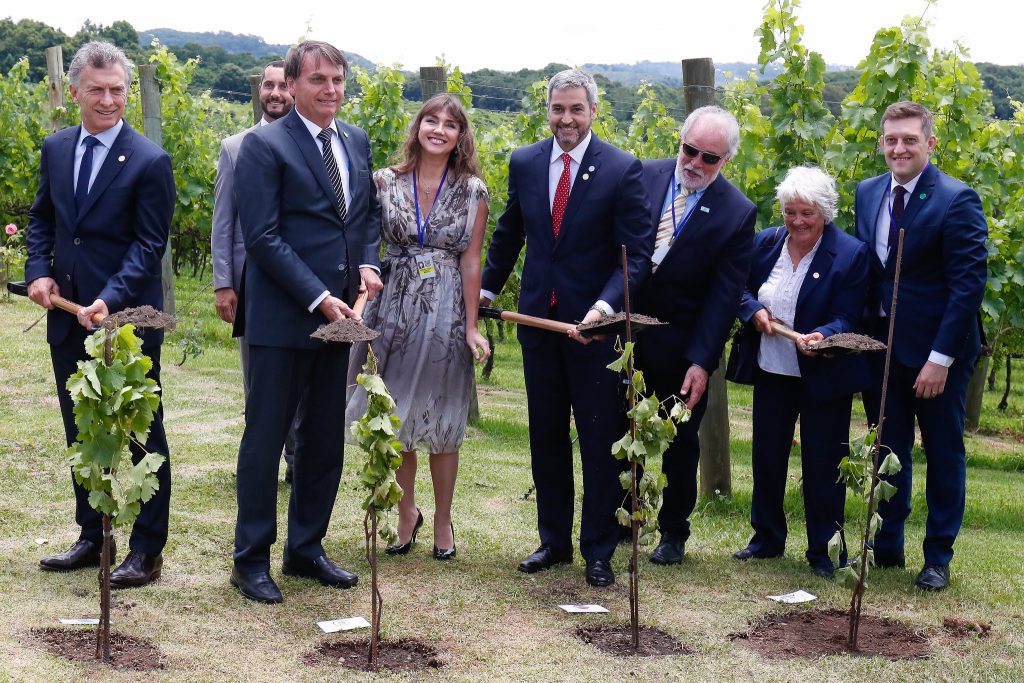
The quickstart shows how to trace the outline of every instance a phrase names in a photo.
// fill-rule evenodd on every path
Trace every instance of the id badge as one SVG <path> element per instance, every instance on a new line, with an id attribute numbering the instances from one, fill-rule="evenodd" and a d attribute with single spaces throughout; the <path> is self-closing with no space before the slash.
<path id="1" fill-rule="evenodd" d="M 660 265 L 667 253 L 671 247 L 671 243 L 665 243 L 659 247 L 655 250 L 651 257 L 652 262 L 655 266 Z"/>
<path id="2" fill-rule="evenodd" d="M 431 254 L 427 253 L 423 253 L 421 254 L 415 255 L 415 259 L 420 279 L 423 280 L 434 278 L 436 273 Z"/>

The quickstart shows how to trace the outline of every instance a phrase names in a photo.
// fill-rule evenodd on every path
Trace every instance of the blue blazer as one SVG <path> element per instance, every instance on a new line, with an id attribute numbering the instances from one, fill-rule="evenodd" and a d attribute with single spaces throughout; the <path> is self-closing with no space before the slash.
<path id="1" fill-rule="evenodd" d="M 125 123 L 97 174 L 81 212 L 76 211 L 74 195 L 74 154 L 81 126 L 64 129 L 47 137 L 42 144 L 39 188 L 30 211 L 26 241 L 28 253 L 25 269 L 26 282 L 42 277 L 54 278 L 63 297 L 85 305 L 102 298 L 111 313 L 130 307 L 149 305 L 161 310 L 163 303 L 161 280 L 161 260 L 167 245 L 176 194 L 170 158 L 162 149 Z M 54 308 L 47 316 L 47 342 L 59 345 L 78 324 L 75 317 Z M 150 330 L 142 337 L 147 345 L 162 341 L 162 331 Z"/>
<path id="2" fill-rule="evenodd" d="M 756 216 L 754 204 L 724 177 L 720 174 L 706 190 L 661 264 L 652 274 L 640 292 L 637 310 L 669 324 L 644 330 L 638 337 L 638 353 L 643 354 L 645 367 L 658 367 L 668 363 L 695 363 L 710 373 L 717 369 L 723 348 L 728 337 L 749 271 Z M 664 199 L 674 178 L 676 158 L 643 161 L 644 182 L 651 208 L 650 218 L 655 234 L 660 221 Z"/>
<path id="3" fill-rule="evenodd" d="M 653 240 L 649 207 L 642 182 L 641 164 L 636 158 L 593 135 L 573 183 L 558 239 L 554 239 L 549 200 L 549 167 L 553 138 L 515 150 L 510 157 L 507 206 L 496 225 L 487 254 L 481 288 L 498 294 L 509 277 L 525 242 L 526 253 L 521 280 L 519 312 L 547 318 L 552 288 L 556 292 L 558 317 L 565 322 L 579 322 L 598 299 L 619 310 L 623 307 L 624 293 L 620 245 L 626 245 L 630 289 L 640 286 L 649 274 Z M 524 346 L 537 345 L 547 332 L 519 325 L 518 336 Z"/>
<path id="4" fill-rule="evenodd" d="M 360 128 L 336 121 L 348 160 L 350 194 L 345 222 L 337 213 L 335 192 L 326 171 L 319 146 L 294 110 L 274 124 L 257 128 L 244 137 L 237 160 L 234 192 L 247 255 L 239 309 L 243 314 L 234 327 L 236 335 L 244 333 L 250 344 L 289 348 L 319 348 L 323 343 L 308 336 L 327 321 L 318 310 L 308 311 L 308 306 L 326 290 L 350 303 L 356 298 L 360 280 L 359 265 L 379 265 L 380 211 L 372 178 L 371 152 L 367 134 Z"/>
<path id="5" fill-rule="evenodd" d="M 869 265 L 867 246 L 829 223 L 825 227 L 821 242 L 799 291 L 793 328 L 802 333 L 820 332 L 825 337 L 840 333 L 859 332 L 867 293 Z M 751 270 L 737 316 L 746 324 L 734 344 L 727 375 L 728 379 L 742 384 L 753 384 L 758 364 L 757 358 L 762 335 L 754 327 L 751 321 L 753 314 L 764 307 L 757 299 L 757 292 L 767 280 L 779 257 L 787 233 L 784 226 L 765 229 L 756 235 Z M 871 387 L 871 377 L 865 353 L 827 358 L 819 356 L 811 357 L 798 353 L 803 395 L 814 399 L 827 400 L 853 394 Z"/>
<path id="6" fill-rule="evenodd" d="M 980 199 L 974 190 L 945 174 L 929 162 L 908 201 L 904 216 L 905 236 L 893 342 L 893 356 L 906 367 L 923 367 L 932 349 L 961 361 L 975 357 L 980 351 L 980 320 L 978 314 L 987 280 L 987 225 Z M 868 310 L 869 319 L 878 318 L 880 306 L 888 310 L 891 304 L 895 267 L 895 244 L 884 264 L 874 251 L 878 215 L 885 200 L 892 175 L 888 173 L 860 182 L 856 192 L 856 236 L 870 247 L 871 282 Z"/>

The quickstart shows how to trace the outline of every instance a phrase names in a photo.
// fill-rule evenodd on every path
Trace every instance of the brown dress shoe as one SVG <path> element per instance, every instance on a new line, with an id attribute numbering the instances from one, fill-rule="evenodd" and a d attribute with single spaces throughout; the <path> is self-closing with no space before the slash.
<path id="1" fill-rule="evenodd" d="M 102 548 L 101 544 L 85 539 L 79 539 L 65 552 L 40 558 L 40 569 L 48 571 L 66 572 L 93 566 L 99 566 Z M 110 560 L 113 565 L 116 552 L 116 546 L 112 538 L 111 540 Z"/>
<path id="2" fill-rule="evenodd" d="M 150 555 L 131 549 L 123 562 L 110 574 L 111 588 L 139 587 L 146 585 L 160 577 L 162 568 L 162 554 Z"/>

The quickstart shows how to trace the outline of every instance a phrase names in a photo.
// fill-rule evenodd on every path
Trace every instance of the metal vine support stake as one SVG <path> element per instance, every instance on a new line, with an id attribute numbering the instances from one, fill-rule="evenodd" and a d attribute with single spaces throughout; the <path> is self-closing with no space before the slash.
<path id="1" fill-rule="evenodd" d="M 851 650 L 856 650 L 867 571 L 868 555 L 868 546 L 871 535 L 871 524 L 876 508 L 876 490 L 879 480 L 879 455 L 883 442 L 883 433 L 888 383 L 889 379 L 901 267 L 904 237 L 905 231 L 901 227 L 898 237 L 893 289 L 889 318 L 886 353 L 883 374 L 878 423 L 876 427 L 876 436 L 872 451 L 872 475 L 870 479 L 867 519 L 862 540 L 860 563 L 856 585 L 852 593 L 849 614 L 848 644 Z"/>

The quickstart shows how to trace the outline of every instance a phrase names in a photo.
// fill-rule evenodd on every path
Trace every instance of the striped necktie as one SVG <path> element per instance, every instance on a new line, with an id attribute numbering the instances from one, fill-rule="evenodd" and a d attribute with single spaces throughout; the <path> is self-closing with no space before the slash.
<path id="1" fill-rule="evenodd" d="M 322 142 L 322 154 L 328 175 L 335 192 L 337 201 L 337 211 L 342 220 L 345 221 L 347 216 L 347 208 L 340 174 L 332 148 L 331 141 L 331 137 L 334 132 L 333 128 L 328 127 L 321 130 L 317 137 Z"/>
<path id="2" fill-rule="evenodd" d="M 682 186 L 673 203 L 667 207 L 660 220 L 656 234 L 655 251 L 662 246 L 671 242 L 676 226 L 685 214 L 685 205 L 686 199 L 689 194 L 688 188 Z"/>

